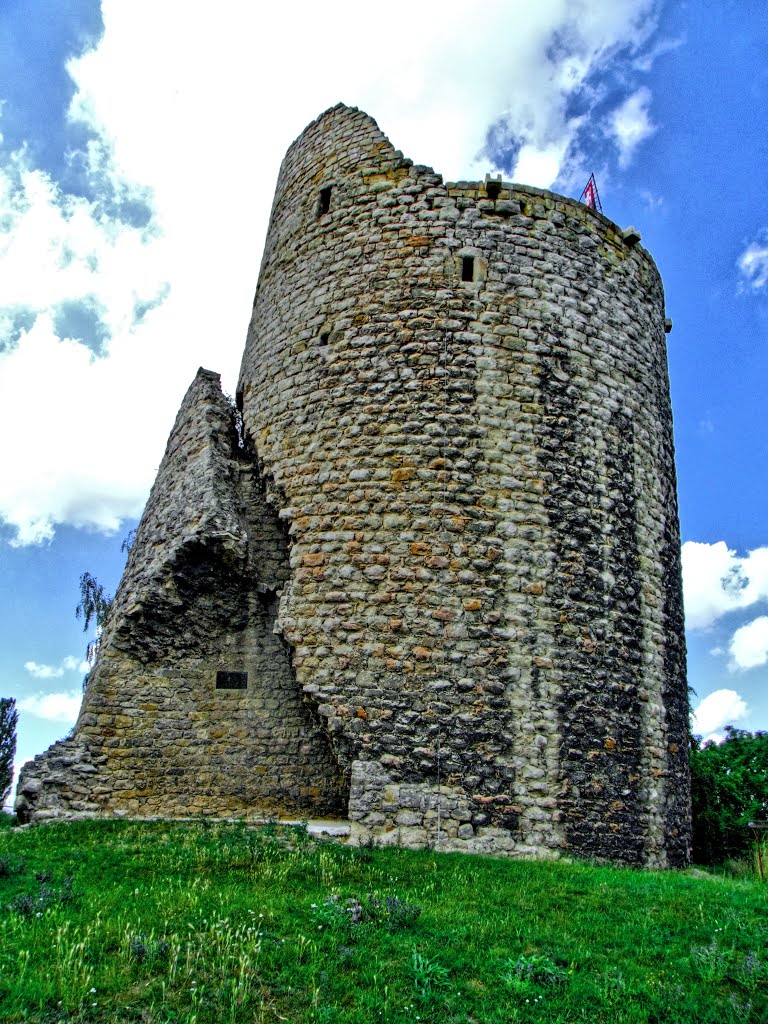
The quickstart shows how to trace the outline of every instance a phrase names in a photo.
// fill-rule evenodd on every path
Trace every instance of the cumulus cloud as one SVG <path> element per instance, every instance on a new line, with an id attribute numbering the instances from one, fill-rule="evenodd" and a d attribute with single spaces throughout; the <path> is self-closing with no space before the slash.
<path id="1" fill-rule="evenodd" d="M 689 541 L 682 546 L 682 562 L 686 620 L 687 628 L 700 629 L 708 627 L 730 612 L 747 608 L 759 601 L 768 599 L 768 546 L 752 550 L 744 557 L 740 557 L 722 541 L 712 544 Z"/>
<path id="2" fill-rule="evenodd" d="M 742 254 L 738 261 L 738 266 L 742 276 L 742 283 L 754 291 L 768 286 L 768 232 L 763 232 L 760 240 L 751 243 Z"/>
<path id="3" fill-rule="evenodd" d="M 159 455 L 167 425 L 167 396 L 160 403 L 161 415 L 154 415 L 153 363 L 162 367 L 163 355 L 154 353 L 152 331 L 147 329 L 148 311 L 161 303 L 168 287 L 163 274 L 168 258 L 151 227 L 138 228 L 104 212 L 99 201 L 63 194 L 47 174 L 28 166 L 24 152 L 16 152 L 0 171 L 0 278 L 3 282 L 3 306 L 0 312 L 0 432 L 6 440 L 0 451 L 0 518 L 16 529 L 16 543 L 26 544 L 51 538 L 57 523 L 116 530 L 122 518 L 137 514 L 152 476 L 148 458 Z"/>
<path id="4" fill-rule="evenodd" d="M 16 706 L 21 711 L 42 719 L 70 724 L 74 724 L 80 709 L 83 694 L 78 690 L 33 695 L 19 699 Z"/>
<path id="5" fill-rule="evenodd" d="M 66 672 L 73 671 L 84 673 L 88 672 L 90 667 L 86 660 L 69 655 L 64 657 L 59 665 L 54 666 L 38 663 L 32 660 L 25 662 L 24 667 L 29 674 L 36 678 L 42 679 L 61 678 Z"/>
<path id="6" fill-rule="evenodd" d="M 29 661 L 24 664 L 26 671 L 36 678 L 44 679 L 62 677 L 65 669 L 61 666 L 52 666 L 44 664 L 40 664 L 33 661 Z"/>
<path id="7" fill-rule="evenodd" d="M 722 739 L 722 735 L 717 733 L 718 729 L 745 719 L 749 715 L 750 710 L 745 701 L 734 689 L 719 689 L 705 697 L 691 714 L 691 729 L 693 733 L 704 737 L 705 741 L 712 739 L 719 743 Z"/>
<path id="8" fill-rule="evenodd" d="M 55 311 L 64 303 L 80 303 L 103 317 L 107 336 L 132 328 L 136 307 L 156 298 L 163 288 L 163 259 L 151 226 L 138 227 L 105 213 L 99 201 L 63 193 L 47 173 L 29 166 L 25 152 L 17 150 L 0 170 L 0 215 L 4 227 L 0 242 L 0 271 L 3 281 L 3 304 L 5 311 L 33 314 L 46 310 Z M 94 188 L 104 192 L 103 182 L 95 180 Z"/>
<path id="9" fill-rule="evenodd" d="M 735 631 L 730 641 L 729 650 L 731 659 L 729 667 L 734 671 L 749 669 L 762 666 L 768 663 L 768 616 L 760 616 Z"/>
<path id="10" fill-rule="evenodd" d="M 641 54 L 635 61 L 635 65 L 639 70 L 646 71 L 650 71 L 653 65 L 658 58 L 678 49 L 685 44 L 686 39 L 683 36 L 675 38 L 662 38 L 651 47 Z"/>
<path id="11" fill-rule="evenodd" d="M 624 167 L 628 165 L 638 145 L 657 129 L 651 120 L 648 110 L 651 99 L 650 89 L 641 87 L 615 110 L 610 120 L 610 132 L 618 148 L 620 165 Z"/>
<path id="12" fill-rule="evenodd" d="M 200 364 L 222 373 L 226 389 L 232 392 L 249 316 L 275 180 L 287 144 L 324 109 L 341 100 L 368 109 L 397 146 L 417 162 L 432 164 L 448 178 L 480 177 L 497 166 L 534 185 L 550 186 L 562 173 L 600 95 L 593 80 L 622 64 L 629 78 L 655 26 L 655 0 L 546 0 L 497 7 L 491 32 L 486 19 L 468 19 L 460 0 L 445 0 L 437 20 L 430 5 L 411 5 L 406 34 L 401 21 L 341 0 L 331 9 L 301 1 L 288 34 L 282 9 L 243 4 L 206 5 L 103 0 L 104 34 L 97 46 L 67 64 L 76 89 L 69 111 L 70 124 L 90 141 L 72 156 L 90 184 L 84 195 L 68 195 L 19 150 L 0 167 L 0 223 L 10 227 L 0 249 L 0 432 L 8 441 L 0 453 L 0 519 L 14 528 L 18 544 L 45 542 L 61 523 L 109 531 L 141 509 L 182 395 Z M 647 106 L 647 93 L 622 84 L 636 98 L 635 120 Z M 489 150 L 489 130 L 495 125 L 498 144 Z M 633 143 L 625 127 L 626 158 Z"/>
<path id="13" fill-rule="evenodd" d="M 70 655 L 65 657 L 62 662 L 62 666 L 69 671 L 75 671 L 81 673 L 85 673 L 89 671 L 91 666 L 87 660 Z"/>

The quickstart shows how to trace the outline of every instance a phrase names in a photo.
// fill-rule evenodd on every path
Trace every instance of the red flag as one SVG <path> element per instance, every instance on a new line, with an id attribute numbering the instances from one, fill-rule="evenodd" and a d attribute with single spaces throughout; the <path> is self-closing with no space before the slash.
<path id="1" fill-rule="evenodd" d="M 601 213 L 603 212 L 602 206 L 594 175 L 594 172 L 590 177 L 579 199 L 579 201 L 584 203 L 587 207 L 598 211 Z"/>

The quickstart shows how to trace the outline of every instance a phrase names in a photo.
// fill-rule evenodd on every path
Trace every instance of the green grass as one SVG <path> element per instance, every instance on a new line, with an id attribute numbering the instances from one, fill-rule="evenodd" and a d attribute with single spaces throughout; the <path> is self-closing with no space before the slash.
<path id="1" fill-rule="evenodd" d="M 390 849 L 358 850 L 311 840 L 303 830 L 271 827 L 256 832 L 241 825 L 99 822 L 0 831 L 0 1021 L 80 1022 L 91 1021 L 191 1024 L 239 1022 L 411 1022 L 501 1024 L 511 1022 L 631 1022 L 721 1024 L 768 1021 L 768 886 L 751 879 L 704 878 L 561 863 L 536 863 Z"/>

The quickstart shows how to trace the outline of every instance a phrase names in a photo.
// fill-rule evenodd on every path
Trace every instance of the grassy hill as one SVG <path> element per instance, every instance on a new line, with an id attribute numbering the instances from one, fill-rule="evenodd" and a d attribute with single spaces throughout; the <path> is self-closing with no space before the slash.
<path id="1" fill-rule="evenodd" d="M 0 831 L 0 1022 L 139 1022 L 143 1024 L 257 1022 L 504 1024 L 511 1022 L 633 1022 L 719 1024 L 768 1021 L 768 886 L 754 881 L 635 871 L 566 863 L 536 863 L 390 849 L 353 849 L 313 840 L 305 830 L 271 826 L 255 831 L 241 825 L 99 822 Z"/>

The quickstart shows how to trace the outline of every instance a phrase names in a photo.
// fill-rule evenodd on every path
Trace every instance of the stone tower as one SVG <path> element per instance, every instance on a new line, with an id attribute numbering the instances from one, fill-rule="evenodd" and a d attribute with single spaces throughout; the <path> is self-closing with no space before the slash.
<path id="1" fill-rule="evenodd" d="M 353 836 L 513 855 L 571 853 L 657 866 L 686 864 L 690 837 L 687 702 L 674 463 L 662 283 L 653 261 L 631 233 L 570 198 L 499 181 L 446 183 L 431 169 L 402 158 L 367 114 L 339 104 L 310 125 L 289 149 L 280 172 L 234 409 L 222 394 L 215 374 L 200 370 L 182 405 L 109 617 L 74 735 L 25 766 L 17 808 L 25 819 L 86 815 L 345 815 L 353 824 Z"/>

